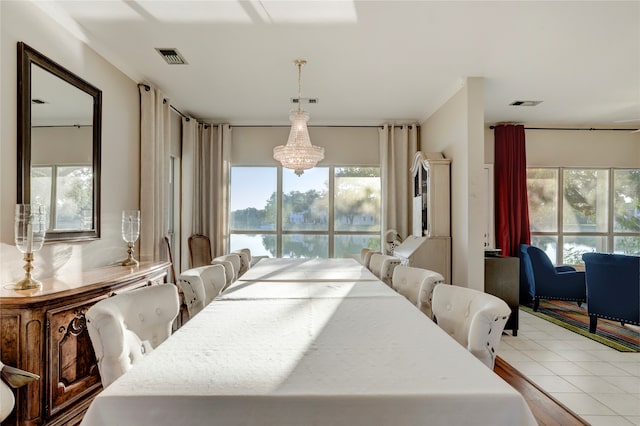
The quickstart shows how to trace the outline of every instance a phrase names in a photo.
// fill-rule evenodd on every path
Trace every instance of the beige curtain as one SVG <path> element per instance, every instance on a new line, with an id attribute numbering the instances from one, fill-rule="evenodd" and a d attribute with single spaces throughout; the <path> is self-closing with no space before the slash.
<path id="1" fill-rule="evenodd" d="M 182 143 L 181 166 L 182 175 L 181 178 L 181 226 L 180 236 L 181 264 L 178 273 L 189 269 L 189 257 L 188 239 L 190 235 L 194 234 L 193 225 L 194 208 L 193 204 L 195 185 L 195 164 L 196 160 L 195 151 L 196 143 L 198 139 L 198 131 L 199 125 L 194 118 L 182 118 Z"/>
<path id="2" fill-rule="evenodd" d="M 417 125 L 384 125 L 379 131 L 382 190 L 382 223 L 381 228 L 383 237 L 387 230 L 394 228 L 403 239 L 411 234 L 412 198 L 413 184 L 410 170 L 412 161 L 417 149 Z"/>
<path id="3" fill-rule="evenodd" d="M 141 144 L 140 185 L 140 199 L 141 225 L 139 245 L 140 258 L 156 260 L 166 259 L 166 252 L 163 239 L 168 233 L 169 173 L 170 147 L 170 101 L 164 97 L 162 92 L 146 84 L 140 84 L 139 88 L 141 104 L 140 121 Z"/>
<path id="4" fill-rule="evenodd" d="M 182 270 L 188 269 L 189 261 L 189 255 L 187 241 L 189 236 L 193 234 L 202 234 L 208 236 L 212 244 L 212 256 L 215 257 L 226 253 L 228 244 L 228 226 L 230 154 L 231 127 L 226 124 L 215 126 L 203 123 L 198 123 L 194 118 L 183 119 L 182 186 Z"/>

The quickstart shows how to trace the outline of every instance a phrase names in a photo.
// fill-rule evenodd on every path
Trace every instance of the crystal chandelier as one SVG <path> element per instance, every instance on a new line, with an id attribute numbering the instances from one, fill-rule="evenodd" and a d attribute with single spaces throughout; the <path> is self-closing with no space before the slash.
<path id="1" fill-rule="evenodd" d="M 292 124 L 289 136 L 286 145 L 281 145 L 274 148 L 274 159 L 282 164 L 283 167 L 293 169 L 296 175 L 301 176 L 305 170 L 313 168 L 316 164 L 324 158 L 324 148 L 312 145 L 310 139 L 307 126 L 309 118 L 309 114 L 305 111 L 301 109 L 301 67 L 306 64 L 306 60 L 302 59 L 298 59 L 293 62 L 298 68 L 298 108 L 290 113 L 289 117 Z"/>

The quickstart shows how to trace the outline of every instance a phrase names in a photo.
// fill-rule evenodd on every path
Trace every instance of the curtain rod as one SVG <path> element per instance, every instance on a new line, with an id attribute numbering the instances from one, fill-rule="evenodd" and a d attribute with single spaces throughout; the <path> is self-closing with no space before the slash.
<path id="1" fill-rule="evenodd" d="M 525 130 L 561 130 L 584 131 L 631 131 L 636 129 L 622 128 L 558 128 L 536 127 L 524 127 Z M 493 129 L 497 126 L 492 125 L 488 128 Z"/>
<path id="2" fill-rule="evenodd" d="M 186 115 L 179 110 L 177 108 L 170 104 L 170 108 L 172 109 L 181 116 L 187 120 L 185 121 L 190 121 L 190 117 Z M 166 99 L 165 100 L 166 102 Z"/>
<path id="3" fill-rule="evenodd" d="M 84 125 L 74 124 L 72 125 L 40 125 L 32 126 L 32 128 L 68 128 L 73 127 L 77 128 L 86 127 L 92 127 L 92 125 Z"/>
<path id="4" fill-rule="evenodd" d="M 185 121 L 190 121 L 190 117 L 183 113 L 174 106 L 171 104 L 169 104 L 169 107 L 181 116 L 187 120 Z M 144 85 L 145 91 L 150 91 L 151 87 L 149 85 L 140 83 L 143 87 Z M 165 104 L 167 103 L 167 99 L 165 97 L 163 100 L 163 104 Z"/>
<path id="5" fill-rule="evenodd" d="M 310 128 L 315 127 L 322 128 L 320 127 L 339 128 L 383 128 L 385 125 L 306 125 Z M 271 127 L 275 128 L 284 127 L 289 127 L 292 125 L 231 125 L 231 127 L 249 128 L 256 127 Z M 412 129 L 413 125 L 408 125 L 408 128 Z M 394 125 L 394 127 L 401 127 L 401 125 Z"/>

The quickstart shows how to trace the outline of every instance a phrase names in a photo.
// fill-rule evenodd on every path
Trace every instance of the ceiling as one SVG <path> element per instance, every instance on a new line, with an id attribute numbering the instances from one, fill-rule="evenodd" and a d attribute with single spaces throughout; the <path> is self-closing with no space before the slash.
<path id="1" fill-rule="evenodd" d="M 447 1 L 211 1 L 51 1 L 37 4 L 135 81 L 150 83 L 162 90 L 176 109 L 205 121 L 260 125 L 287 124 L 291 101 L 298 93 L 298 75 L 293 60 L 302 57 L 309 62 L 302 70 L 302 96 L 318 98 L 319 104 L 303 106 L 310 112 L 310 125 L 375 125 L 387 122 L 424 121 L 463 86 L 466 77 L 484 77 L 485 122 L 544 123 L 550 125 L 599 126 L 637 128 L 640 122 L 640 2 L 533 1 L 471 2 Z M 154 48 L 176 48 L 187 61 L 187 65 L 168 65 Z M 517 100 L 544 101 L 535 107 L 508 105 Z"/>

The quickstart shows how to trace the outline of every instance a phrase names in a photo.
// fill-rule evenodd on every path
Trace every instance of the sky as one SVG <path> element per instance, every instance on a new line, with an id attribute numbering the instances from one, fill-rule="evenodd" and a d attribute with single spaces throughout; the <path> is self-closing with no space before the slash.
<path id="1" fill-rule="evenodd" d="M 242 210 L 248 207 L 263 208 L 272 193 L 276 191 L 277 177 L 277 167 L 233 167 L 231 173 L 230 211 Z M 306 171 L 300 176 L 295 175 L 293 171 L 288 169 L 283 169 L 283 192 L 288 193 L 292 191 L 306 192 L 310 189 L 327 189 L 329 167 L 316 167 Z"/>

